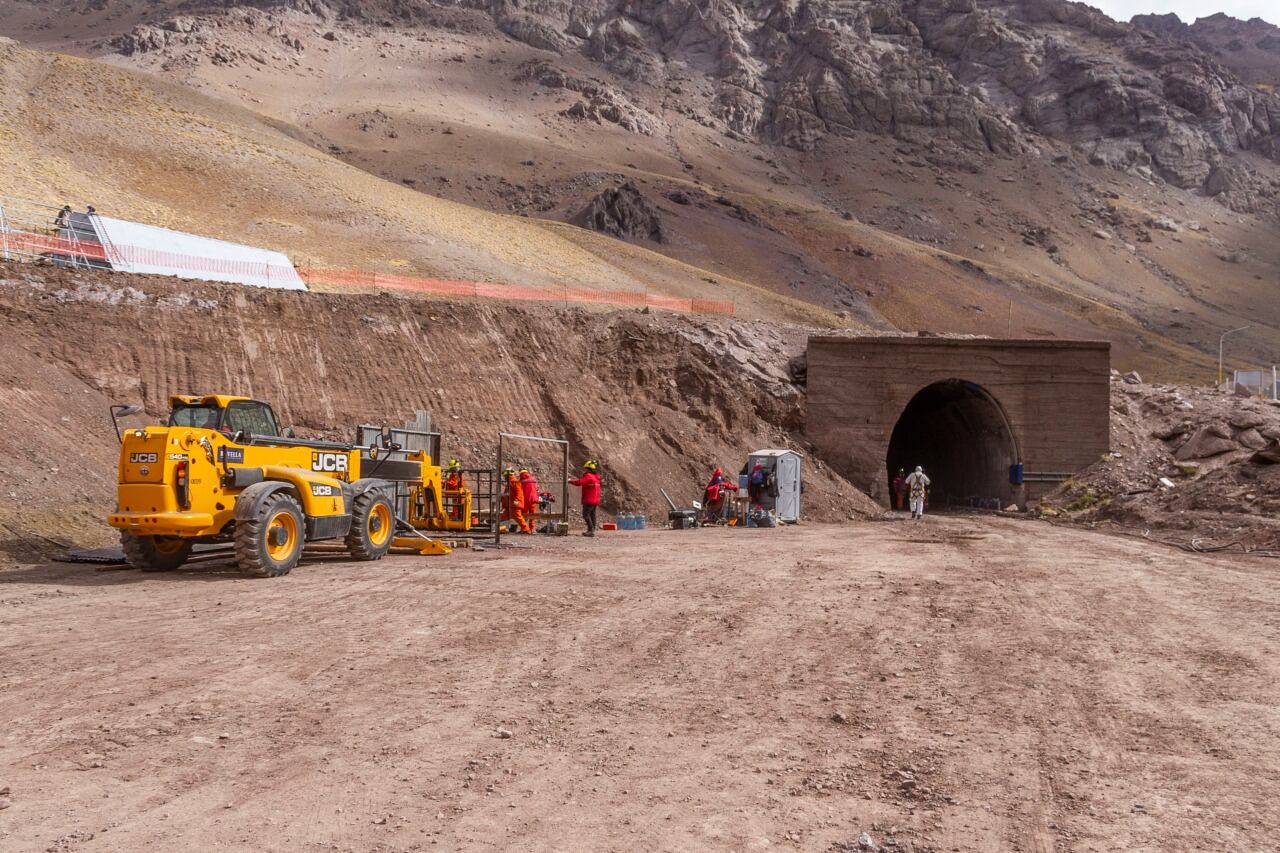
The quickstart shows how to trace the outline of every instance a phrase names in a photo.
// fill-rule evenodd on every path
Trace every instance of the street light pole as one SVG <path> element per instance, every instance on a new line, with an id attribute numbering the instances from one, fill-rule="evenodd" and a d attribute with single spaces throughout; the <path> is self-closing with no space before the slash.
<path id="1" fill-rule="evenodd" d="M 1252 327 L 1247 325 L 1226 331 L 1220 336 L 1219 349 L 1219 357 L 1218 386 L 1220 387 L 1224 379 L 1223 370 L 1223 353 L 1225 337 L 1236 332 L 1242 331 Z"/>

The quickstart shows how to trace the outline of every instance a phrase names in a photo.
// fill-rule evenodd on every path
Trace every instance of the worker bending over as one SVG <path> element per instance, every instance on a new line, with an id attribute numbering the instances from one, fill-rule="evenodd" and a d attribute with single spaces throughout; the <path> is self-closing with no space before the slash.
<path id="1" fill-rule="evenodd" d="M 587 528 L 583 535 L 589 537 L 594 537 L 597 524 L 597 512 L 600 501 L 601 491 L 601 481 L 596 462 L 589 460 L 583 463 L 583 474 L 578 478 L 569 481 L 572 485 L 581 487 L 581 499 L 583 519 Z"/>
<path id="2" fill-rule="evenodd" d="M 916 466 L 915 471 L 906 478 L 906 483 L 909 493 L 910 507 L 913 519 L 923 518 L 928 489 L 931 484 L 930 479 L 925 475 L 921 466 Z"/>
<path id="3" fill-rule="evenodd" d="M 723 521 L 726 498 L 736 491 L 736 486 L 729 483 L 721 468 L 717 467 L 704 491 L 704 518 L 707 523 L 719 523 Z"/>

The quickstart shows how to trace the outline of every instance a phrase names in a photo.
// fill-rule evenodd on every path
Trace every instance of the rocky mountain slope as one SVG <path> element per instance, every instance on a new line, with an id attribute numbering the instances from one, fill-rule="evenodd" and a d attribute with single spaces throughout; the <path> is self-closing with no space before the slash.
<path id="1" fill-rule="evenodd" d="M 485 12 L 499 31 L 550 54 L 583 54 L 624 79 L 671 89 L 687 74 L 692 80 L 682 104 L 731 134 L 807 150 L 824 136 L 862 130 L 967 151 L 1010 155 L 1036 148 L 1041 136 L 1080 146 L 1095 162 L 1219 197 L 1233 210 L 1276 212 L 1279 170 L 1259 170 L 1245 155 L 1280 162 L 1280 94 L 1247 86 L 1207 54 L 1141 27 L 1118 23 L 1084 4 L 1052 0 L 868 0 L 864 2 L 741 0 L 700 4 L 691 0 L 617 0 L 516 6 L 505 2 L 462 4 Z M 203 49 L 202 28 L 231 6 L 265 7 L 382 26 L 421 21 L 432 25 L 456 7 L 426 2 L 364 3 L 283 0 L 263 4 L 183 3 L 185 12 L 205 12 L 205 19 L 181 17 L 142 24 L 108 43 L 121 53 L 172 52 L 188 63 L 197 57 L 181 48 L 194 43 Z M 653 133 L 659 119 L 602 84 L 586 88 L 554 71 L 538 76 L 546 87 L 574 89 L 584 96 L 567 114 L 615 122 L 636 132 Z M 277 25 L 282 47 L 297 51 L 302 42 Z M 231 58 L 216 48 L 207 58 L 214 63 Z M 1259 21 L 1257 44 L 1271 44 Z"/>
<path id="2" fill-rule="evenodd" d="M 1200 18 L 1189 24 L 1184 22 L 1174 13 L 1139 15 L 1130 20 L 1132 24 L 1183 43 L 1187 43 L 1212 56 L 1246 83 L 1262 91 L 1274 92 L 1280 81 L 1280 28 L 1259 18 L 1244 21 L 1219 13 Z"/>
<path id="3" fill-rule="evenodd" d="M 1233 339 L 1236 354 L 1268 363 L 1280 320 L 1272 285 L 1280 271 L 1276 95 L 1240 79 L 1206 51 L 1061 0 L 802 2 L 472 2 L 296 0 L 54 3 L 0 0 L 0 32 L 29 44 L 158 74 L 259 114 L 294 139 L 393 183 L 420 196 L 525 217 L 629 277 L 638 259 L 665 256 L 699 294 L 719 294 L 739 282 L 839 311 L 855 325 L 1020 336 L 1103 337 L 1113 341 L 1119 364 L 1170 378 L 1204 378 L 1220 332 L 1250 322 L 1255 328 Z M 428 245 L 398 253 L 398 263 L 447 275 L 455 260 L 427 262 L 453 240 L 444 232 Z M 336 233 L 359 215 L 336 221 L 321 252 L 348 251 Z M 289 251 L 291 235 L 278 234 L 272 243 Z"/>

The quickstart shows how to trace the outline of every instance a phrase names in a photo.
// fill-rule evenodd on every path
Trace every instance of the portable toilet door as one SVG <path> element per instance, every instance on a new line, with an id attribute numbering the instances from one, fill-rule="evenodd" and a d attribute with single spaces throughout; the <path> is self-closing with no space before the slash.
<path id="1" fill-rule="evenodd" d="M 776 502 L 777 520 L 784 523 L 797 523 L 800 516 L 800 502 L 802 490 L 801 467 L 801 456 L 793 452 L 786 452 L 777 457 L 775 471 L 777 493 Z"/>

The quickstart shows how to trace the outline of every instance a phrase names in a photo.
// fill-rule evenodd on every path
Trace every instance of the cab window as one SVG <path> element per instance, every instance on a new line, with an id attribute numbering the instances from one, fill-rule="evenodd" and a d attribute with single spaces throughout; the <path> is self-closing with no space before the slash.
<path id="1" fill-rule="evenodd" d="M 217 429 L 221 411 L 217 406 L 179 404 L 172 409 L 169 421 L 169 426 L 190 427 L 209 429 Z"/>
<path id="2" fill-rule="evenodd" d="M 237 401 L 229 403 L 226 410 L 225 431 L 232 435 L 242 431 L 249 436 L 260 436 L 277 437 L 278 433 L 276 423 L 271 408 L 267 404 L 255 401 Z"/>

